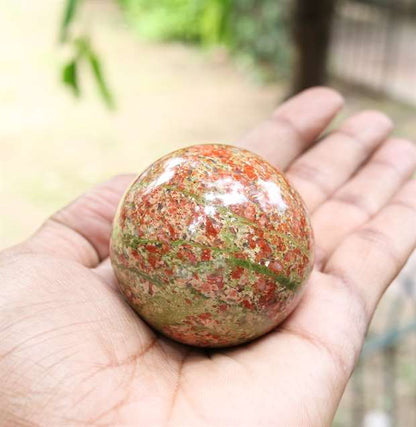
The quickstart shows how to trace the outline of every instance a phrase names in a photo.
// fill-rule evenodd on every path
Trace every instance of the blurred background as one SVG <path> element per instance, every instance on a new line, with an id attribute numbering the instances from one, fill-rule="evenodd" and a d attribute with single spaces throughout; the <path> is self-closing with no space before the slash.
<path id="1" fill-rule="evenodd" d="M 0 208 L 0 249 L 17 242 L 32 233 L 47 216 L 96 183 L 118 173 L 140 171 L 161 155 L 181 146 L 209 142 L 232 143 L 270 113 L 276 105 L 289 95 L 316 84 L 329 84 L 344 92 L 347 103 L 341 118 L 359 109 L 377 108 L 389 114 L 395 121 L 397 134 L 416 140 L 416 1 L 411 0 L 105 0 L 0 0 Z M 386 294 L 372 324 L 362 356 L 343 398 L 333 426 L 360 426 L 371 427 L 416 426 L 416 262 L 414 257 Z"/>

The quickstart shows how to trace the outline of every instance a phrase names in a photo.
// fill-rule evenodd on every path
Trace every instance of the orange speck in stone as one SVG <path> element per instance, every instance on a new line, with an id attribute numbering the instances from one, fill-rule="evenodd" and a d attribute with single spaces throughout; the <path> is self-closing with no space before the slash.
<path id="1" fill-rule="evenodd" d="M 275 284 L 269 281 L 267 281 L 265 285 L 265 288 L 262 295 L 259 300 L 259 303 L 263 306 L 267 306 L 271 304 L 276 300 L 275 285 Z"/>
<path id="2" fill-rule="evenodd" d="M 231 299 L 236 299 L 238 297 L 238 293 L 237 293 L 236 289 L 233 288 L 229 290 L 228 295 Z"/>
<path id="3" fill-rule="evenodd" d="M 148 260 L 149 264 L 153 267 L 151 268 L 155 268 L 158 260 L 154 255 L 150 254 L 148 258 Z"/>
<path id="4" fill-rule="evenodd" d="M 208 219 L 207 217 L 206 222 L 206 230 L 208 235 L 214 237 L 215 237 L 218 235 L 218 231 L 209 217 Z"/>
<path id="5" fill-rule="evenodd" d="M 276 245 L 276 250 L 277 250 L 282 253 L 285 252 L 286 248 L 285 244 L 284 244 L 283 240 L 278 241 L 275 245 Z"/>
<path id="6" fill-rule="evenodd" d="M 293 255 L 292 252 L 288 251 L 284 256 L 284 262 L 288 264 L 289 266 L 289 262 L 290 264 L 292 257 L 293 259 Z"/>
<path id="7" fill-rule="evenodd" d="M 262 229 L 258 229 L 257 231 L 256 229 L 256 235 L 257 233 L 258 237 L 263 237 L 264 235 L 264 231 Z"/>
<path id="8" fill-rule="evenodd" d="M 156 245 L 153 245 L 149 244 L 145 246 L 146 250 L 151 253 L 156 253 L 160 250 L 159 249 Z"/>
<path id="9" fill-rule="evenodd" d="M 238 279 L 242 276 L 244 269 L 241 267 L 236 267 L 231 274 L 231 277 L 234 279 Z"/>
<path id="10" fill-rule="evenodd" d="M 212 316 L 211 313 L 201 313 L 198 317 L 202 320 L 207 320 L 211 319 Z"/>
<path id="11" fill-rule="evenodd" d="M 171 237 L 174 238 L 175 238 L 175 234 L 176 234 L 174 229 L 171 224 L 168 223 L 167 226 Z"/>
<path id="12" fill-rule="evenodd" d="M 261 250 L 260 252 L 261 256 L 266 257 L 270 256 L 272 253 L 272 251 L 270 247 L 263 238 L 258 243 L 259 246 Z"/>
<path id="13" fill-rule="evenodd" d="M 204 261 L 209 261 L 211 258 L 211 250 L 209 249 L 204 249 L 202 252 L 201 256 L 201 260 Z"/>
<path id="14" fill-rule="evenodd" d="M 188 252 L 188 260 L 192 263 L 196 263 L 198 261 L 197 257 L 194 253 L 190 252 Z"/>
<path id="15" fill-rule="evenodd" d="M 132 249 L 131 254 L 136 260 L 142 260 L 142 255 L 135 250 L 133 250 Z"/>
<path id="16" fill-rule="evenodd" d="M 253 167 L 249 165 L 245 165 L 244 168 L 244 173 L 251 179 L 256 179 L 257 177 L 256 173 L 255 172 Z"/>
<path id="17" fill-rule="evenodd" d="M 249 236 L 248 239 L 249 246 L 252 250 L 253 249 L 256 247 L 256 243 L 252 236 Z"/>
<path id="18" fill-rule="evenodd" d="M 246 299 L 244 300 L 242 301 L 244 302 L 242 302 L 245 308 L 250 309 L 250 310 L 254 308 L 254 306 L 252 302 Z"/>
<path id="19" fill-rule="evenodd" d="M 178 250 L 177 255 L 177 257 L 182 260 L 187 260 L 191 262 L 191 263 L 195 263 L 198 261 L 197 257 L 190 246 L 183 246 Z"/>
<path id="20" fill-rule="evenodd" d="M 127 219 L 127 210 L 126 206 L 123 206 L 120 213 L 120 218 L 121 226 L 124 227 L 126 219 Z"/>
<path id="21" fill-rule="evenodd" d="M 299 248 L 295 248 L 293 251 L 294 255 L 297 257 L 302 257 L 302 254 Z"/>

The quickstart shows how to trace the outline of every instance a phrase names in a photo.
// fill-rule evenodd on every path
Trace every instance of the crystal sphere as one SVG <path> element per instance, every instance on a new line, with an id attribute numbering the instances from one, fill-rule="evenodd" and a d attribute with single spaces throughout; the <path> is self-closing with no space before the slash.
<path id="1" fill-rule="evenodd" d="M 241 148 L 225 145 L 210 144 L 187 147 L 162 157 L 145 170 L 129 187 L 121 201 L 114 222 L 110 247 L 111 260 L 121 291 L 135 311 L 151 326 L 165 335 L 179 342 L 200 347 L 222 347 L 240 344 L 254 339 L 272 330 L 289 315 L 299 301 L 313 264 L 313 236 L 308 216 L 301 198 L 282 173 L 259 156 Z"/>

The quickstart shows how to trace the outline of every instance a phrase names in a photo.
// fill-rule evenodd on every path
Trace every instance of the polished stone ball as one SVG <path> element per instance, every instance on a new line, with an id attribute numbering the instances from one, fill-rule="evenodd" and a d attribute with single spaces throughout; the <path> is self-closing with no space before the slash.
<path id="1" fill-rule="evenodd" d="M 270 331 L 286 318 L 297 304 L 313 265 L 313 239 L 310 223 L 301 198 L 281 172 L 260 157 L 246 150 L 226 145 L 198 145 L 178 150 L 159 159 L 143 172 L 130 186 L 121 201 L 114 222 L 110 248 L 111 260 L 121 291 L 138 314 L 151 326 L 165 335 L 179 342 L 202 347 L 222 347 L 240 344 L 254 339 Z"/>

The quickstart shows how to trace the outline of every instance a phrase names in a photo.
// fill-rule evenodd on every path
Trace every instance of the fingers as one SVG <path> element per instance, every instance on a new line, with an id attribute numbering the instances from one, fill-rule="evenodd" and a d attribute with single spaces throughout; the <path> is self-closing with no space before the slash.
<path id="1" fill-rule="evenodd" d="M 322 87 L 317 87 L 305 91 L 287 101 L 275 111 L 271 118 L 255 129 L 240 141 L 239 145 L 259 154 L 279 168 L 284 169 L 320 135 L 343 106 L 343 98 L 334 90 Z"/>
<path id="2" fill-rule="evenodd" d="M 324 272 L 330 274 L 347 287 L 356 291 L 363 303 L 369 316 L 371 316 L 379 300 L 386 288 L 396 276 L 416 246 L 416 180 L 410 180 L 402 188 L 394 198 L 369 222 L 345 239 L 332 255 L 324 268 Z"/>
<path id="3" fill-rule="evenodd" d="M 288 177 L 300 193 L 311 213 L 336 191 L 361 165 L 379 144 L 385 140 L 392 128 L 392 122 L 384 114 L 374 111 L 364 111 L 346 120 L 339 129 L 328 136 L 304 154 L 291 165 L 287 172 Z"/>
<path id="4" fill-rule="evenodd" d="M 387 141 L 377 150 L 369 161 L 358 174 L 336 192 L 333 197 L 321 206 L 313 215 L 312 222 L 318 249 L 317 254 L 317 263 L 324 263 L 329 255 L 345 236 L 366 222 L 384 206 L 409 177 L 416 171 L 416 148 L 412 142 L 395 138 Z"/>
<path id="5" fill-rule="evenodd" d="M 133 179 L 135 175 L 119 175 L 104 183 L 99 185 L 77 199 L 69 205 L 56 213 L 24 244 L 31 250 L 50 254 L 79 262 L 88 267 L 94 267 L 103 259 L 108 256 L 108 249 L 113 217 L 120 199 L 127 186 Z"/>
<path id="6" fill-rule="evenodd" d="M 335 407 L 342 393 L 358 357 L 371 316 L 382 293 L 398 272 L 416 245 L 416 181 L 409 181 L 391 202 L 371 221 L 359 231 L 353 234 L 338 248 L 322 273 L 315 270 L 311 276 L 303 297 L 293 314 L 273 332 L 263 339 L 250 343 L 247 350 L 234 349 L 231 355 L 247 365 L 269 366 L 268 374 L 276 372 L 284 361 L 283 367 L 279 373 L 280 377 L 289 370 L 292 360 L 297 370 L 307 365 L 308 369 L 301 377 L 315 376 L 311 386 L 318 384 L 330 393 L 324 399 Z"/>

